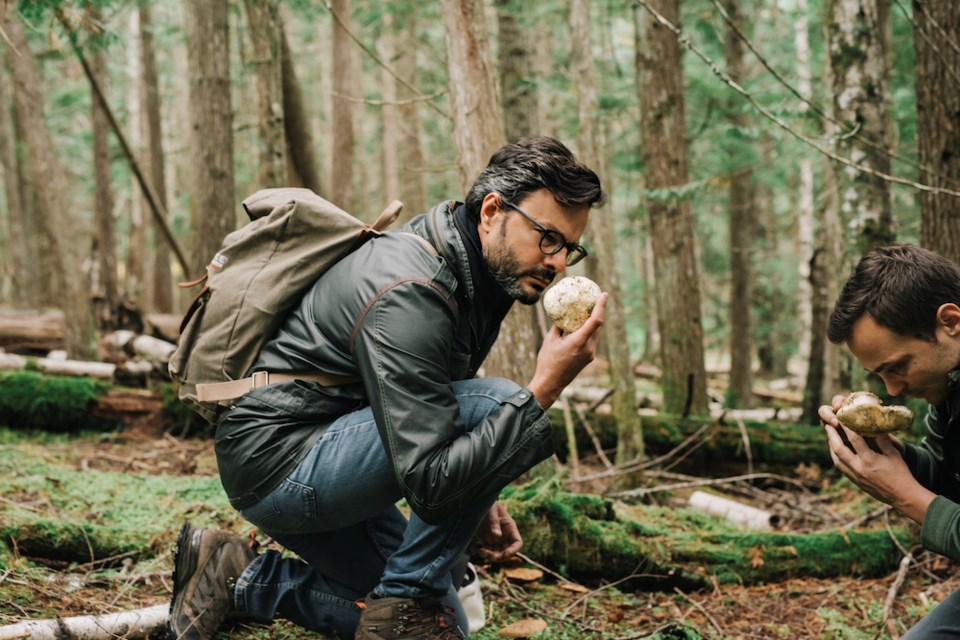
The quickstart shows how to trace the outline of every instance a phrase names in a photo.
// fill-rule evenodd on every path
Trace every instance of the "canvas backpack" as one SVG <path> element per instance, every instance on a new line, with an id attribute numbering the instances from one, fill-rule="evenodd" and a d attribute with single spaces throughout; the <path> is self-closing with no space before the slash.
<path id="1" fill-rule="evenodd" d="M 308 288 L 330 267 L 369 239 L 380 234 L 398 217 L 402 204 L 395 200 L 372 225 L 363 222 L 307 189 L 299 188 L 277 188 L 257 191 L 241 203 L 251 222 L 226 236 L 221 249 L 207 267 L 205 277 L 182 286 L 203 286 L 183 318 L 177 347 L 169 361 L 169 374 L 179 385 L 179 398 L 189 407 L 209 422 L 214 424 L 227 403 L 223 400 L 210 400 L 208 387 L 244 386 L 239 395 L 252 387 L 241 381 L 264 345 L 276 332 L 288 313 L 302 298 Z M 351 382 L 316 372 L 310 375 L 282 377 L 304 377 L 328 384 Z"/>

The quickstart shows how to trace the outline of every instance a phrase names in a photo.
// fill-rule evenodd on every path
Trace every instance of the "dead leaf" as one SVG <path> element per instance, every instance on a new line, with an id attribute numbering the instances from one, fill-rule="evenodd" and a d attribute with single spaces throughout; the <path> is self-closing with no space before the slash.
<path id="1" fill-rule="evenodd" d="M 749 550 L 750 563 L 752 567 L 756 568 L 764 566 L 765 562 L 763 555 L 763 551 L 761 547 L 757 546 Z"/>
<path id="2" fill-rule="evenodd" d="M 526 618 L 513 623 L 503 628 L 497 632 L 497 636 L 508 638 L 524 638 L 538 634 L 545 630 L 548 625 L 544 620 L 533 618 Z"/>
<path id="3" fill-rule="evenodd" d="M 784 550 L 790 553 L 796 557 L 799 557 L 799 553 L 797 549 L 793 546 L 789 545 L 785 547 L 784 546 Z"/>
<path id="4" fill-rule="evenodd" d="M 525 582 L 532 582 L 540 579 L 544 576 L 542 570 L 529 568 L 518 567 L 516 568 L 511 568 L 503 569 L 502 572 L 507 578 L 514 580 Z"/>
<path id="5" fill-rule="evenodd" d="M 568 591 L 579 593 L 589 593 L 589 589 L 580 584 L 574 583 L 566 583 L 566 582 L 559 585 L 559 588 Z"/>

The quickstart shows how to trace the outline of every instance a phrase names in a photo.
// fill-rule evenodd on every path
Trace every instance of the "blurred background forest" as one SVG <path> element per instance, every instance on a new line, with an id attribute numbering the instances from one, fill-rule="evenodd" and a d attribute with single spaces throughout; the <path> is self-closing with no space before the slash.
<path id="1" fill-rule="evenodd" d="M 602 174 L 610 199 L 594 216 L 585 241 L 593 257 L 579 268 L 613 294 L 605 340 L 612 406 L 626 430 L 636 418 L 635 373 L 652 371 L 662 392 L 653 402 L 669 413 L 704 414 L 711 405 L 747 408 L 757 400 L 758 379 L 778 379 L 803 396 L 803 420 L 814 423 L 814 408 L 838 390 L 864 384 L 840 348 L 825 343 L 822 326 L 839 286 L 860 254 L 878 242 L 913 241 L 960 260 L 959 188 L 960 5 L 950 0 L 582 0 L 530 3 L 513 0 L 419 2 L 228 0 L 49 0 L 2 4 L 0 84 L 0 304 L 9 309 L 64 311 L 64 345 L 71 359 L 97 359 L 97 337 L 117 328 L 148 329 L 182 313 L 194 292 L 175 285 L 199 277 L 225 234 L 246 221 L 238 202 L 262 186 L 304 185 L 369 222 L 395 197 L 412 216 L 442 199 L 459 198 L 495 148 L 522 135 L 556 135 Z M 528 380 L 544 321 L 537 309 L 513 311 L 485 371 Z M 722 373 L 722 387 L 710 386 L 707 373 Z"/>

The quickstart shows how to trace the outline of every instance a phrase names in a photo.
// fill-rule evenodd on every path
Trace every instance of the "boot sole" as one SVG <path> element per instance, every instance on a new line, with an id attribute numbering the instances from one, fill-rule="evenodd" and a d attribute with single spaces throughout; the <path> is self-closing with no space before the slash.
<path id="1" fill-rule="evenodd" d="M 174 611 L 179 593 L 178 585 L 181 577 L 187 581 L 196 569 L 196 561 L 188 551 L 193 533 L 197 529 L 188 523 L 184 523 L 179 533 L 174 553 L 175 557 L 175 564 L 172 577 L 173 590 L 167 625 L 167 640 L 179 640 L 179 636 L 173 628 Z"/>

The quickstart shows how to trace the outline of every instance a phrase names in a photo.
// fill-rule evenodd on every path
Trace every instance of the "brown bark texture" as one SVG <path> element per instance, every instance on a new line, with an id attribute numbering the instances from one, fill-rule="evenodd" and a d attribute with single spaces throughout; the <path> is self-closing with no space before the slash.
<path id="1" fill-rule="evenodd" d="M 24 137 L 34 184 L 43 185 L 36 193 L 40 224 L 46 233 L 49 244 L 48 262 L 60 276 L 59 302 L 64 312 L 72 320 L 66 325 L 65 346 L 70 357 L 80 359 L 91 358 L 95 351 L 95 326 L 88 290 L 81 267 L 80 250 L 89 246 L 89 235 L 79 232 L 76 221 L 71 218 L 66 176 L 59 162 L 50 131 L 44 117 L 46 99 L 43 80 L 28 46 L 25 32 L 12 7 L 0 7 L 0 24 L 7 36 L 8 57 L 14 86 L 17 120 Z"/>
<path id="2" fill-rule="evenodd" d="M 195 277 L 204 273 L 205 267 L 221 247 L 223 238 L 236 227 L 233 161 L 233 146 L 229 64 L 228 3 L 224 0 L 185 0 L 185 25 L 190 82 L 189 110 L 190 118 L 191 192 L 191 221 L 192 247 L 190 259 L 194 273 L 186 276 Z"/>
<path id="3" fill-rule="evenodd" d="M 290 167 L 291 178 L 297 185 L 310 189 L 316 193 L 323 195 L 323 189 L 311 125 L 301 88 L 292 59 L 285 31 L 281 22 L 280 32 L 284 126 L 287 156 Z"/>
<path id="4" fill-rule="evenodd" d="M 4 61 L 4 55 L 0 59 L 0 166 L 3 172 L 3 185 L 7 210 L 6 224 L 7 244 L 9 251 L 9 280 L 13 304 L 17 307 L 28 307 L 32 302 L 29 292 L 33 285 L 28 268 L 28 249 L 24 224 L 24 209 L 19 177 L 20 169 L 16 151 L 14 125 L 12 109 L 12 95 Z"/>
<path id="5" fill-rule="evenodd" d="M 886 110 L 888 95 L 888 59 L 883 32 L 886 26 L 881 19 L 878 0 L 829 0 L 825 7 L 828 55 L 832 81 L 832 105 L 835 117 L 846 130 L 835 132 L 838 153 L 867 168 L 886 174 L 890 172 L 888 117 Z M 862 253 L 895 239 L 889 183 L 881 178 L 844 166 L 836 169 L 842 217 L 853 231 L 852 244 Z"/>
<path id="6" fill-rule="evenodd" d="M 167 196 L 164 161 L 160 97 L 153 34 L 153 26 L 149 0 L 139 0 L 140 72 L 140 113 L 143 147 L 145 151 L 142 155 L 145 173 L 163 209 L 167 210 Z M 173 283 L 170 248 L 163 236 L 163 230 L 155 219 L 153 225 L 154 243 L 149 257 L 152 261 L 151 310 L 167 314 L 173 310 Z M 150 211 L 150 205 L 144 199 L 141 210 Z"/>
<path id="7" fill-rule="evenodd" d="M 499 72 L 506 140 L 513 141 L 522 137 L 539 135 L 537 87 L 533 77 L 533 59 L 532 42 L 529 37 L 529 31 L 522 28 L 522 16 L 518 12 L 522 9 L 532 8 L 532 5 L 518 3 L 513 0 L 496 0 L 499 43 Z"/>
<path id="8" fill-rule="evenodd" d="M 110 125 L 108 117 L 96 96 L 91 94 L 91 117 L 94 190 L 94 211 L 97 267 L 97 277 L 92 284 L 98 300 L 97 323 L 102 329 L 113 328 L 113 316 L 119 296 L 115 226 L 113 213 L 114 201 L 111 177 L 109 138 Z M 93 39 L 90 57 L 91 72 L 103 91 L 107 91 L 106 56 L 104 44 Z M 89 12 L 90 19 L 97 23 L 101 18 L 97 9 L 91 8 Z"/>
<path id="9" fill-rule="evenodd" d="M 402 84 L 397 87 L 398 109 L 398 127 L 400 199 L 404 204 L 403 220 L 426 211 L 430 204 L 427 199 L 424 152 L 421 136 L 421 119 L 419 102 L 415 101 L 413 92 Z M 407 0 L 404 15 L 405 22 L 398 32 L 400 42 L 397 48 L 395 67 L 399 76 L 409 82 L 416 80 L 419 40 L 418 35 L 417 0 Z"/>
<path id="10" fill-rule="evenodd" d="M 499 118 L 497 93 L 492 71 L 482 2 L 478 0 L 442 0 L 442 10 L 447 56 L 449 97 L 454 123 L 454 136 L 457 152 L 457 163 L 461 189 L 465 193 L 486 165 L 494 151 L 504 144 L 505 139 Z"/>
<path id="11" fill-rule="evenodd" d="M 251 54 L 256 78 L 258 104 L 259 158 L 259 188 L 265 188 L 287 186 L 284 129 L 284 118 L 279 6 L 276 0 L 244 0 L 252 44 Z"/>
<path id="12" fill-rule="evenodd" d="M 921 168 L 919 178 L 920 183 L 956 191 L 960 182 L 960 52 L 956 47 L 957 35 L 960 31 L 960 4 L 952 0 L 927 0 L 922 3 L 914 2 L 916 73 L 918 155 Z M 960 209 L 957 196 L 923 191 L 919 195 L 921 214 L 920 244 L 960 264 Z"/>
<path id="13" fill-rule="evenodd" d="M 701 317 L 700 280 L 695 248 L 694 220 L 689 200 L 670 191 L 681 188 L 688 183 L 688 167 L 681 49 L 674 32 L 658 22 L 642 9 L 636 9 L 637 35 L 636 58 L 639 100 L 641 109 L 641 154 L 647 191 L 659 190 L 658 194 L 645 200 L 653 245 L 658 323 L 661 337 L 664 407 L 668 412 L 702 414 L 707 412 L 707 400 Z M 648 4 L 674 24 L 679 25 L 679 0 L 653 0 Z"/>
<path id="14" fill-rule="evenodd" d="M 628 345 L 626 317 L 622 303 L 624 299 L 616 258 L 617 252 L 616 223 L 613 206 L 606 206 L 593 211 L 587 232 L 591 255 L 586 263 L 588 272 L 604 291 L 608 292 L 612 303 L 607 306 L 601 349 L 609 364 L 610 381 L 614 391 L 611 403 L 618 427 L 617 461 L 622 462 L 644 455 L 642 425 L 637 411 L 636 387 Z M 578 89 L 579 132 L 578 143 L 581 160 L 597 172 L 606 192 L 610 193 L 609 177 L 600 127 L 595 65 L 591 44 L 589 0 L 572 0 L 570 7 L 573 77 Z"/>
<path id="15" fill-rule="evenodd" d="M 731 369 L 728 399 L 729 406 L 747 408 L 751 404 L 752 373 L 753 359 L 751 275 L 751 251 L 753 219 L 752 169 L 737 166 L 729 184 L 729 240 L 731 285 L 729 309 L 730 317 L 730 341 Z M 744 47 L 742 41 L 732 28 L 728 28 L 725 35 L 725 55 L 727 71 L 732 81 L 742 84 L 745 79 L 744 58 Z M 732 22 L 742 31 L 744 22 L 740 7 L 740 0 L 724 0 L 724 7 Z M 747 118 L 739 108 L 739 98 L 731 106 L 733 127 L 744 130 L 748 125 Z M 741 161 L 745 154 L 735 154 Z"/>
<path id="16" fill-rule="evenodd" d="M 354 119 L 355 105 L 348 99 L 359 95 L 358 80 L 354 71 L 355 66 L 356 46 L 349 36 L 347 29 L 352 24 L 351 17 L 350 0 L 331 0 L 331 7 L 337 18 L 333 21 L 332 52 L 333 75 L 332 118 L 332 146 L 330 162 L 330 201 L 349 212 L 356 212 L 356 200 L 353 186 L 355 145 Z"/>

